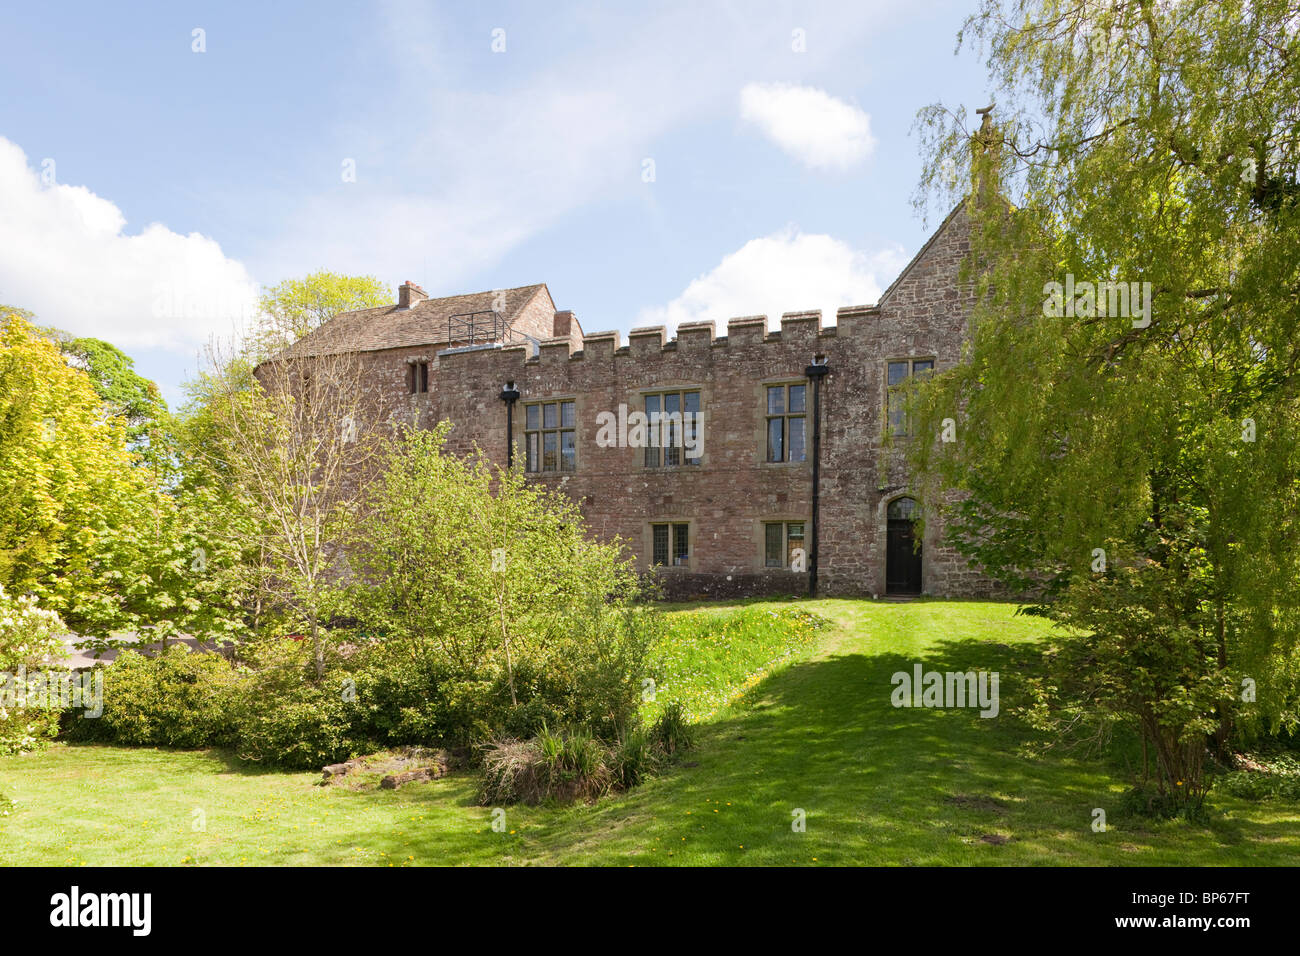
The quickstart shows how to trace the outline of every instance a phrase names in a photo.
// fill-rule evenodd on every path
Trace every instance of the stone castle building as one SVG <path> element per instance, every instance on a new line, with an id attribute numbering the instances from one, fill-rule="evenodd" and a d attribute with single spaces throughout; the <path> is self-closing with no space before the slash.
<path id="1" fill-rule="evenodd" d="M 813 575 L 819 594 L 973 596 L 992 592 L 993 583 L 940 543 L 939 522 L 928 521 L 923 542 L 913 533 L 916 508 L 900 450 L 910 427 L 890 387 L 958 362 L 974 295 L 958 274 L 969 247 L 965 207 L 959 204 L 875 304 L 840 308 L 831 325 L 817 312 L 784 314 L 778 331 L 768 331 L 766 316 L 732 318 L 721 331 L 710 322 L 682 324 L 671 339 L 663 327 L 633 329 L 624 345 L 618 332 L 585 333 L 573 312 L 557 309 L 545 284 L 433 300 L 409 281 L 401 286 L 397 305 L 342 313 L 291 347 L 291 357 L 354 352 L 361 358 L 362 387 L 381 412 L 428 425 L 450 420 L 449 449 L 463 454 L 476 446 L 501 465 L 511 458 L 533 478 L 576 499 L 594 535 L 626 540 L 642 570 L 658 569 L 667 593 L 677 597 L 807 593 Z"/>

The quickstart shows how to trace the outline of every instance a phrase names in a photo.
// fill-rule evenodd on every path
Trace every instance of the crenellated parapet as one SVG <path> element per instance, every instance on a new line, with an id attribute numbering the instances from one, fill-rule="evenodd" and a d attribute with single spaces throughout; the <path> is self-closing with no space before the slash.
<path id="1" fill-rule="evenodd" d="M 703 357 L 717 351 L 791 344 L 814 349 L 832 339 L 843 341 L 864 334 L 881 313 L 874 304 L 838 308 L 835 324 L 823 325 L 821 310 L 783 313 L 777 330 L 769 330 L 767 315 L 742 316 L 728 320 L 725 335 L 718 336 L 714 321 L 687 322 L 679 324 L 675 336 L 670 336 L 665 326 L 638 327 L 629 331 L 625 345 L 620 332 L 613 330 L 582 334 L 580 349 L 571 338 L 561 337 L 542 339 L 535 349 L 522 345 L 451 349 L 439 353 L 440 361 L 474 362 L 476 357 L 490 355 L 495 364 L 508 355 L 514 355 L 521 365 L 551 366 L 566 363 L 609 363 L 624 359 L 636 362 L 651 361 L 666 355 Z"/>

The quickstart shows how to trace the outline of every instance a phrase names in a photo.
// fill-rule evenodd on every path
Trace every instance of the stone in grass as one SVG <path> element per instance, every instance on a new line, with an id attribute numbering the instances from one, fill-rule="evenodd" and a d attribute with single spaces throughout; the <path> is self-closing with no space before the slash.
<path id="1" fill-rule="evenodd" d="M 329 765 L 323 768 L 323 779 L 328 781 L 336 777 L 340 777 L 345 776 L 353 770 L 363 766 L 363 758 L 354 758 L 346 762 Z"/>
<path id="2" fill-rule="evenodd" d="M 373 788 L 376 777 L 380 777 L 379 786 L 386 789 L 395 789 L 406 783 L 431 780 L 445 775 L 454 763 L 453 754 L 443 750 L 430 750 L 420 747 L 402 747 L 392 750 L 354 758 L 345 762 L 329 765 L 323 768 L 323 784 L 340 783 L 355 789 Z"/>
<path id="3" fill-rule="evenodd" d="M 426 782 L 442 776 L 446 771 L 444 766 L 432 766 L 383 777 L 380 783 L 381 788 L 388 789 L 395 789 L 407 783 L 416 782 Z"/>

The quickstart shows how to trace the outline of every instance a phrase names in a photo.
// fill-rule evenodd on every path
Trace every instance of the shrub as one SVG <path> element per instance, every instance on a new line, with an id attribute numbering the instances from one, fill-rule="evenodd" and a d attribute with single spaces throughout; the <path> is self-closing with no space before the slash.
<path id="1" fill-rule="evenodd" d="M 681 751 L 691 749 L 694 745 L 694 729 L 688 721 L 684 705 L 677 700 L 665 706 L 661 714 L 652 727 L 649 733 L 650 742 L 664 754 L 671 757 Z"/>
<path id="2" fill-rule="evenodd" d="M 610 768 L 616 787 L 627 789 L 639 785 L 658 768 L 664 758 L 663 752 L 656 747 L 648 729 L 639 725 L 626 732 L 614 749 Z"/>
<path id="3" fill-rule="evenodd" d="M 479 796 L 480 804 L 521 802 L 534 805 L 547 801 L 567 803 L 577 800 L 591 801 L 609 791 L 615 781 L 610 769 L 611 753 L 602 742 L 580 728 L 557 734 L 545 728 L 536 738 L 525 742 L 510 738 L 488 746 L 484 755 L 484 769 Z"/>
<path id="4" fill-rule="evenodd" d="M 315 680 L 313 650 L 306 642 L 271 639 L 247 649 L 253 669 L 248 678 L 248 701 L 238 714 L 237 749 L 242 758 L 295 769 L 315 768 L 379 748 L 365 733 L 365 718 L 358 704 L 355 678 L 343 667 L 336 648 L 330 647 L 326 656 L 335 666 L 322 681 Z"/>
<path id="5" fill-rule="evenodd" d="M 1222 791 L 1239 798 L 1253 801 L 1278 799 L 1300 801 L 1300 760 L 1288 754 L 1279 754 L 1250 761 L 1257 769 L 1232 771 L 1220 775 L 1215 782 Z"/>
<path id="6" fill-rule="evenodd" d="M 102 669 L 104 684 L 104 712 L 98 720 L 82 719 L 67 721 L 67 735 L 77 739 L 106 739 L 127 745 L 191 748 L 232 745 L 237 737 L 237 717 L 245 692 L 245 681 L 228 660 L 218 654 L 194 652 L 180 643 L 151 658 L 130 649 L 121 653 L 111 665 Z"/>
<path id="7" fill-rule="evenodd" d="M 26 672 L 39 670 L 46 666 L 45 662 L 59 653 L 61 646 L 58 635 L 64 628 L 56 613 L 39 608 L 32 597 L 13 598 L 0 586 L 0 755 L 38 749 L 57 733 L 61 703 L 50 699 L 41 687 L 28 679 Z"/>
<path id="8" fill-rule="evenodd" d="M 354 734 L 351 707 L 334 687 L 305 684 L 262 700 L 256 708 L 251 708 L 240 723 L 237 750 L 242 758 L 295 769 L 314 769 L 377 749 L 377 744 Z"/>
<path id="9" fill-rule="evenodd" d="M 639 703 L 638 692 L 657 614 L 639 606 L 636 571 L 619 545 L 594 542 L 571 498 L 528 483 L 521 472 L 501 470 L 482 458 L 444 454 L 445 428 L 401 431 L 386 446 L 380 479 L 367 485 L 361 518 L 346 545 L 356 576 L 349 590 L 347 614 L 395 649 L 393 656 L 378 654 L 373 665 L 392 674 L 374 674 L 375 684 L 400 691 L 401 707 L 386 706 L 370 715 L 384 734 L 404 725 L 451 743 L 472 743 L 499 737 L 525 738 L 539 734 L 543 726 L 585 726 L 611 740 L 634 722 Z"/>

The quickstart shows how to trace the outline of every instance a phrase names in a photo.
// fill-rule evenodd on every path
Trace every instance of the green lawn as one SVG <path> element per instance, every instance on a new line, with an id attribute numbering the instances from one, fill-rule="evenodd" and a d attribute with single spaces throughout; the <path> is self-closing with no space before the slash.
<path id="1" fill-rule="evenodd" d="M 507 832 L 492 832 L 489 809 L 473 805 L 474 777 L 464 774 L 395 791 L 356 792 L 316 786 L 317 774 L 268 772 L 213 752 L 172 752 L 58 744 L 40 755 L 0 758 L 0 791 L 16 802 L 0 820 L 0 862 L 10 864 L 595 864 L 610 865 L 685 864 L 1087 864 L 1293 864 L 1300 855 L 1300 805 L 1284 803 L 1250 803 L 1215 794 L 1216 815 L 1209 826 L 1124 819 L 1118 809 L 1126 784 L 1121 765 L 1058 758 L 1030 761 L 1016 755 L 1025 731 L 1008 717 L 1019 672 L 1046 628 L 1038 619 L 1015 618 L 1009 605 L 971 602 L 874 603 L 867 601 L 825 600 L 798 604 L 836 622 L 759 678 L 752 658 L 732 665 L 733 678 L 753 687 L 702 725 L 698 749 L 686 760 L 639 788 L 592 806 L 506 809 Z M 894 709 L 889 676 L 918 662 L 933 670 L 997 669 L 1002 675 L 1002 717 L 988 721 L 974 710 Z M 1094 807 L 1107 809 L 1108 832 L 1090 830 Z M 806 812 L 806 833 L 791 832 L 792 811 Z M 704 673 L 719 673 L 717 649 Z M 199 809 L 206 829 L 195 832 Z"/>

